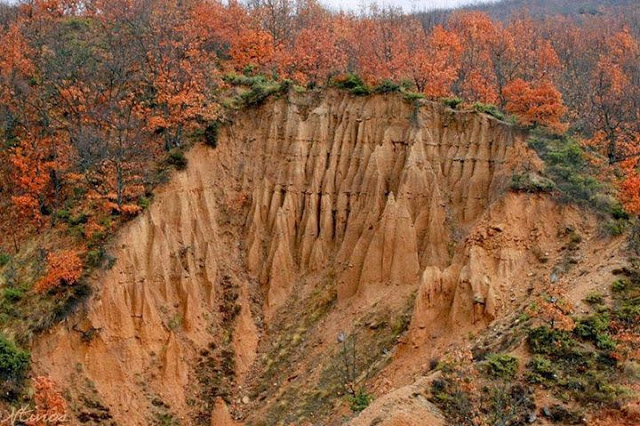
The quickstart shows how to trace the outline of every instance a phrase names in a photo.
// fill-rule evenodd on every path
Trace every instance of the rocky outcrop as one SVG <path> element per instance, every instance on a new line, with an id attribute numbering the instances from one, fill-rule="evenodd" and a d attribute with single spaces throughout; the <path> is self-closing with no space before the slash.
<path id="1" fill-rule="evenodd" d="M 230 414 L 227 406 L 223 399 L 218 397 L 215 401 L 212 414 L 210 426 L 236 426 L 239 424 L 234 421 Z"/>
<path id="2" fill-rule="evenodd" d="M 354 419 L 349 422 L 349 426 L 368 426 L 372 425 L 389 426 L 443 426 L 447 424 L 444 417 L 438 408 L 427 399 L 426 391 L 430 388 L 430 380 L 421 379 L 415 383 L 399 388 L 376 400 Z"/>
<path id="3" fill-rule="evenodd" d="M 412 347 L 417 348 L 440 336 L 448 330 L 457 330 L 461 333 L 475 325 L 486 326 L 502 312 L 508 311 L 523 300 L 536 283 L 541 284 L 548 280 L 552 264 L 540 261 L 541 252 L 557 252 L 559 230 L 585 223 L 586 218 L 575 209 L 557 204 L 547 197 L 538 195 L 526 196 L 511 193 L 502 197 L 486 209 L 458 247 L 450 265 L 444 268 L 433 265 L 425 268 L 422 274 L 409 336 Z"/>
<path id="4" fill-rule="evenodd" d="M 525 151 L 516 132 L 490 117 L 467 112 L 457 112 L 434 103 L 411 104 L 398 97 L 357 98 L 337 92 L 331 92 L 315 102 L 311 96 L 294 96 L 287 102 L 274 102 L 268 114 L 239 116 L 229 130 L 228 139 L 244 144 L 252 157 L 253 168 L 245 171 L 246 191 L 253 191 L 248 221 L 247 256 L 249 270 L 267 287 L 266 314 L 271 315 L 287 299 L 295 274 L 320 270 L 333 263 L 344 266 L 340 274 L 338 294 L 341 300 L 354 296 L 374 297 L 380 284 L 387 286 L 415 283 L 426 266 L 446 267 L 450 260 L 450 246 L 501 192 L 512 173 L 507 164 L 517 162 Z"/>
<path id="5" fill-rule="evenodd" d="M 461 321 L 486 323 L 499 314 L 503 292 L 526 247 L 505 249 L 487 244 L 496 236 L 527 231 L 500 224 L 512 222 L 498 210 L 514 167 L 529 155 L 520 133 L 493 118 L 473 112 L 457 112 L 436 103 L 409 103 L 399 96 L 356 97 L 336 90 L 321 95 L 290 93 L 287 98 L 273 100 L 256 110 L 238 112 L 221 132 L 217 150 L 198 145 L 188 153 L 189 167 L 157 191 L 151 208 L 121 231 L 110 249 L 116 264 L 94 276 L 95 294 L 84 311 L 39 340 L 33 349 L 37 370 L 50 375 L 60 383 L 71 383 L 79 371 L 119 423 L 146 425 L 161 408 L 186 422 L 201 408 L 230 423 L 226 405 L 219 400 L 200 401 L 198 376 L 207 364 L 198 364 L 214 348 L 226 347 L 234 353 L 232 395 L 237 393 L 256 360 L 256 352 L 263 330 L 298 289 L 302 277 L 325 276 L 329 269 L 335 273 L 339 306 L 368 306 L 419 290 L 410 338 L 417 346 L 433 336 L 433 324 L 446 317 L 452 324 Z M 221 305 L 223 277 L 237 289 L 238 316 L 230 329 Z M 502 222 L 477 228 L 494 214 Z M 525 209 L 518 215 L 538 214 Z"/>

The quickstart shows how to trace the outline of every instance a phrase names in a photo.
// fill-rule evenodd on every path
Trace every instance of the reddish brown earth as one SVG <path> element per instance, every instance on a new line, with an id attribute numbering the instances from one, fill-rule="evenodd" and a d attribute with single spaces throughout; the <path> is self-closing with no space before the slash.
<path id="1" fill-rule="evenodd" d="M 576 265 L 559 278 L 568 285 L 581 277 L 571 293 L 578 302 L 590 289 L 607 281 L 611 268 L 621 262 L 620 241 L 599 239 L 591 216 L 541 195 L 514 194 L 507 189 L 515 170 L 540 168 L 539 160 L 526 148 L 525 135 L 487 115 L 454 111 L 436 103 L 424 103 L 419 108 L 397 96 L 355 97 L 336 90 L 323 95 L 294 93 L 253 110 L 237 112 L 222 130 L 217 149 L 197 145 L 188 154 L 189 166 L 157 191 L 150 208 L 120 232 L 110 248 L 115 264 L 93 276 L 94 294 L 85 309 L 37 341 L 33 350 L 36 372 L 50 375 L 67 390 L 75 415 L 98 423 L 101 416 L 122 424 L 149 424 L 172 418 L 184 424 L 340 424 L 347 418 L 355 425 L 443 425 L 443 415 L 427 399 L 429 360 L 483 332 L 491 332 L 498 322 L 524 303 L 533 290 L 546 282 L 565 258 L 563 230 L 570 226 L 583 236 L 582 248 L 573 254 Z M 343 394 L 339 333 L 357 334 L 358 380 L 374 393 L 377 399 L 355 419 Z"/>

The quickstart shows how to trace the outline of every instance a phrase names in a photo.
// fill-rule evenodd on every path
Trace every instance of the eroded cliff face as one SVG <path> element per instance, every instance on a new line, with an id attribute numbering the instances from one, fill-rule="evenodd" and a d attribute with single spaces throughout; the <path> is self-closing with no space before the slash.
<path id="1" fill-rule="evenodd" d="M 526 156 L 524 146 L 511 129 L 488 117 L 470 113 L 457 113 L 436 104 L 426 104 L 419 109 L 397 97 L 354 98 L 334 92 L 315 104 L 308 98 L 298 98 L 299 103 L 276 103 L 266 114 L 239 116 L 231 129 L 230 139 L 245 146 L 252 157 L 253 168 L 246 171 L 252 202 L 247 221 L 247 266 L 267 286 L 266 314 L 270 315 L 283 304 L 295 280 L 292 273 L 315 271 L 334 265 L 347 265 L 338 274 L 338 295 L 341 300 L 357 295 L 373 299 L 380 284 L 401 285 L 414 282 L 427 264 L 445 268 L 450 262 L 451 248 L 492 200 L 501 194 L 512 173 L 512 166 Z"/>
<path id="2" fill-rule="evenodd" d="M 335 90 L 324 94 L 291 94 L 285 99 L 272 100 L 258 109 L 238 112 L 222 130 L 217 149 L 197 145 L 188 153 L 189 167 L 157 191 L 151 208 L 120 232 L 110 251 L 116 262 L 93 278 L 95 293 L 85 309 L 38 341 L 33 350 L 36 368 L 69 389 L 79 416 L 91 420 L 110 417 L 121 424 L 145 424 L 170 415 L 185 423 L 233 424 L 232 417 L 250 423 L 326 419 L 345 410 L 334 392 L 341 379 L 331 365 L 340 349 L 335 340 L 338 333 L 360 334 L 368 365 L 359 372 L 381 394 L 408 383 L 433 351 L 488 324 L 526 297 L 528 272 L 534 269 L 532 249 L 543 250 L 555 244 L 557 229 L 570 223 L 587 226 L 578 214 L 543 197 L 511 194 L 506 191 L 515 168 L 537 164 L 523 142 L 524 135 L 490 117 L 472 112 L 457 112 L 435 103 L 410 104 L 398 96 L 355 97 Z M 400 315 L 411 321 L 395 327 Z M 385 383 L 375 377 L 385 369 Z M 434 411 L 434 425 L 442 418 Z"/>

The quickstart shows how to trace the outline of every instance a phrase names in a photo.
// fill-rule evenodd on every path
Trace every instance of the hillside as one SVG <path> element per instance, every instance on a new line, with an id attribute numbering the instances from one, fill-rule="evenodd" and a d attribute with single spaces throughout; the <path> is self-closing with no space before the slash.
<path id="1" fill-rule="evenodd" d="M 473 6 L 472 9 L 486 12 L 498 19 L 505 20 L 522 10 L 526 10 L 534 16 L 539 17 L 547 17 L 555 15 L 595 15 L 605 13 L 615 13 L 621 10 L 633 11 L 638 12 L 638 3 L 632 0 L 580 0 L 576 1 L 566 0 L 506 0 L 493 4 L 482 4 Z"/>
<path id="2" fill-rule="evenodd" d="M 507 23 L 525 14 L 537 20 L 569 19 L 587 22 L 591 19 L 598 18 L 624 17 L 625 24 L 637 35 L 640 31 L 638 24 L 640 17 L 640 5 L 634 0 L 504 0 L 488 3 L 478 3 L 456 9 L 441 9 L 425 12 L 420 12 L 413 14 L 422 24 L 424 28 L 432 28 L 437 25 L 447 25 L 452 16 L 461 12 L 479 12 L 487 15 L 497 21 Z"/>
<path id="3" fill-rule="evenodd" d="M 525 144 L 526 135 L 484 114 L 456 111 L 436 103 L 412 104 L 396 94 L 363 98 L 336 91 L 324 93 L 295 94 L 269 102 L 258 109 L 238 112 L 221 131 L 217 149 L 197 145 L 188 155 L 190 165 L 158 190 L 151 208 L 120 231 L 108 252 L 116 260 L 112 268 L 98 271 L 92 279 L 98 290 L 82 311 L 37 340 L 33 353 L 35 370 L 64 385 L 77 419 L 135 424 L 173 420 L 207 425 L 212 419 L 231 418 L 251 424 L 303 423 L 331 424 L 353 416 L 344 396 L 349 387 L 367 389 L 376 400 L 352 424 L 445 424 L 439 408 L 429 402 L 429 364 L 454 348 L 489 341 L 489 351 L 516 351 L 523 366 L 527 360 L 523 335 L 506 342 L 514 316 L 550 285 L 568 291 L 568 298 L 579 303 L 589 291 L 607 288 L 625 262 L 622 239 L 599 238 L 595 219 L 572 207 L 559 205 L 546 195 L 510 192 L 512 174 L 522 166 L 540 168 L 540 162 Z M 544 394 L 525 414 L 536 413 L 551 396 Z M 568 252 L 566 245 L 575 233 L 582 241 Z"/>
<path id="4" fill-rule="evenodd" d="M 377 6 L 353 14 L 326 10 L 318 0 L 32 0 L 0 6 L 0 217 L 0 423 L 39 424 L 387 425 L 448 424 L 469 426 L 543 424 L 639 425 L 640 347 L 640 33 L 637 2 L 510 1 L 459 10 L 416 15 Z"/>
<path id="5" fill-rule="evenodd" d="M 468 11 L 480 11 L 488 14 L 494 18 L 503 21 L 507 21 L 514 16 L 524 11 L 537 18 L 548 18 L 557 15 L 571 16 L 588 15 L 595 15 L 607 13 L 617 13 L 624 11 L 638 13 L 638 7 L 637 2 L 630 0 L 536 0 L 503 0 L 492 2 L 478 2 L 459 8 Z M 452 8 L 423 13 L 426 16 L 440 17 L 455 12 Z"/>

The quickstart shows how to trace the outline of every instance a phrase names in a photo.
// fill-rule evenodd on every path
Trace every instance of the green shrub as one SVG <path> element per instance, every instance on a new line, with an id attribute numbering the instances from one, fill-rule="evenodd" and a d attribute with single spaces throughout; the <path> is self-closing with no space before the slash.
<path id="1" fill-rule="evenodd" d="M 504 121 L 506 117 L 504 113 L 498 109 L 495 105 L 485 104 L 477 102 L 472 105 L 476 111 L 490 115 L 502 121 Z"/>
<path id="2" fill-rule="evenodd" d="M 449 98 L 442 98 L 441 101 L 444 105 L 450 108 L 455 109 L 463 102 L 463 100 L 457 97 L 451 97 Z"/>
<path id="3" fill-rule="evenodd" d="M 368 87 L 366 86 L 360 86 L 350 90 L 351 93 L 357 96 L 366 96 L 370 94 L 370 91 Z"/>
<path id="4" fill-rule="evenodd" d="M 88 240 L 88 246 L 91 248 L 101 245 L 106 237 L 106 231 L 97 231 L 92 233 Z"/>
<path id="5" fill-rule="evenodd" d="M 366 88 L 367 86 L 365 82 L 357 74 L 350 73 L 345 76 L 334 79 L 333 85 L 340 89 L 351 90 L 361 88 Z"/>
<path id="6" fill-rule="evenodd" d="M 373 400 L 373 395 L 369 394 L 364 387 L 360 387 L 355 393 L 355 394 L 349 397 L 350 407 L 353 412 L 360 412 L 367 408 Z"/>
<path id="7" fill-rule="evenodd" d="M 620 306 L 616 312 L 616 315 L 618 319 L 624 322 L 629 326 L 634 325 L 640 316 L 640 304 L 636 303 L 633 300 L 625 302 Z"/>
<path id="8" fill-rule="evenodd" d="M 440 378 L 433 381 L 431 389 L 432 396 L 431 400 L 442 410 L 447 418 L 447 424 L 464 425 L 485 424 L 496 425 L 521 424 L 520 420 L 526 419 L 527 414 L 535 407 L 533 394 L 529 388 L 518 383 L 510 384 L 502 381 L 498 382 L 484 382 L 478 385 L 478 391 L 473 393 L 459 384 L 461 379 L 470 382 L 458 374 L 465 374 L 461 371 L 457 371 L 456 378 L 449 377 L 446 373 Z"/>
<path id="9" fill-rule="evenodd" d="M 539 355 L 535 355 L 527 365 L 527 370 L 525 373 L 525 378 L 529 383 L 536 384 L 545 384 L 555 382 L 558 378 L 557 372 L 551 360 Z"/>
<path id="10" fill-rule="evenodd" d="M 507 354 L 495 354 L 487 357 L 487 373 L 490 377 L 508 379 L 515 377 L 518 367 L 518 360 L 514 356 Z"/>
<path id="11" fill-rule="evenodd" d="M 266 76 L 262 75 L 254 75 L 256 76 L 235 74 L 227 74 L 222 77 L 223 81 L 235 86 L 247 86 L 249 87 L 261 84 L 267 83 L 268 80 Z"/>
<path id="12" fill-rule="evenodd" d="M 82 212 L 75 216 L 71 216 L 68 218 L 68 222 L 70 226 L 76 226 L 87 223 L 90 215 L 84 212 Z"/>
<path id="13" fill-rule="evenodd" d="M 588 293 L 584 300 L 587 303 L 591 305 L 597 305 L 602 304 L 604 299 L 602 294 L 596 291 Z"/>
<path id="14" fill-rule="evenodd" d="M 240 103 L 246 107 L 256 107 L 261 105 L 272 95 L 279 93 L 285 93 L 290 88 L 290 81 L 286 80 L 279 84 L 271 82 L 259 83 L 254 84 L 249 91 L 245 92 L 240 95 Z"/>
<path id="15" fill-rule="evenodd" d="M 278 88 L 276 92 L 280 94 L 287 94 L 289 91 L 294 85 L 293 81 L 288 79 L 285 79 L 280 81 Z"/>
<path id="16" fill-rule="evenodd" d="M 468 420 L 463 424 L 472 425 L 480 424 L 491 425 L 522 425 L 528 418 L 532 410 L 535 410 L 534 394 L 529 388 L 518 383 L 510 384 L 496 384 L 492 383 L 482 388 L 481 402 L 478 410 L 482 420 L 478 423 L 473 418 Z"/>
<path id="17" fill-rule="evenodd" d="M 242 71 L 245 76 L 249 76 L 253 74 L 255 71 L 257 67 L 255 64 L 249 64 L 245 66 Z"/>
<path id="18" fill-rule="evenodd" d="M 223 76 L 223 80 L 232 85 L 239 86 L 244 86 L 250 89 L 242 93 L 238 96 L 237 101 L 241 106 L 248 107 L 256 107 L 262 104 L 272 95 L 282 93 L 286 93 L 292 85 L 291 80 L 284 80 L 279 83 L 262 75 L 248 76 L 250 75 L 228 74 Z M 215 130 L 210 128 L 209 140 L 207 141 L 207 131 L 205 128 L 205 143 L 211 146 L 217 145 L 217 124 Z"/>
<path id="19" fill-rule="evenodd" d="M 4 289 L 4 299 L 10 302 L 14 303 L 19 301 L 23 298 L 24 294 L 24 290 L 25 289 L 12 287 L 13 288 L 8 288 Z"/>
<path id="20" fill-rule="evenodd" d="M 579 319 L 574 330 L 575 334 L 583 339 L 592 340 L 596 339 L 600 334 L 604 333 L 608 330 L 610 323 L 610 317 L 608 313 L 600 313 Z"/>
<path id="21" fill-rule="evenodd" d="M 174 149 L 169 152 L 166 162 L 170 165 L 174 167 L 178 170 L 182 170 L 186 169 L 187 165 L 187 159 L 183 151 L 179 149 Z"/>
<path id="22" fill-rule="evenodd" d="M 417 101 L 425 98 L 424 94 L 417 92 L 407 92 L 405 93 L 404 94 L 404 99 L 409 102 L 415 102 Z"/>
<path id="23" fill-rule="evenodd" d="M 385 80 L 372 90 L 374 93 L 378 94 L 397 93 L 402 91 L 402 87 L 401 85 L 390 80 Z"/>
<path id="24" fill-rule="evenodd" d="M 168 327 L 172 330 L 176 330 L 181 327 L 183 322 L 182 317 L 180 314 L 176 314 L 169 320 Z"/>
<path id="25" fill-rule="evenodd" d="M 598 349 L 609 351 L 614 350 L 617 344 L 612 338 L 608 332 L 611 320 L 609 313 L 603 312 L 579 319 L 573 332 L 578 336 L 584 339 L 593 341 Z"/>
<path id="26" fill-rule="evenodd" d="M 623 220 L 610 220 L 601 225 L 602 230 L 605 235 L 614 236 L 612 237 L 623 235 L 626 229 L 627 222 Z"/>
<path id="27" fill-rule="evenodd" d="M 141 208 L 145 210 L 148 209 L 151 204 L 151 200 L 148 198 L 144 196 L 140 196 L 138 199 L 137 203 Z"/>
<path id="28" fill-rule="evenodd" d="M 619 279 L 614 281 L 611 286 L 611 290 L 614 292 L 622 292 L 626 291 L 629 287 L 629 283 L 627 280 L 623 279 Z"/>
<path id="29" fill-rule="evenodd" d="M 108 217 L 108 216 L 101 219 L 100 219 L 98 223 L 102 226 L 106 227 L 107 228 L 111 228 L 112 226 L 112 221 L 111 217 Z"/>
<path id="30" fill-rule="evenodd" d="M 583 417 L 584 417 L 581 413 L 570 410 L 567 408 L 556 404 L 552 406 L 549 410 L 549 416 L 553 423 L 559 423 L 571 425 L 578 424 L 583 424 Z"/>
<path id="31" fill-rule="evenodd" d="M 452 424 L 463 424 L 466 419 L 472 418 L 476 415 L 474 405 L 470 395 L 466 392 L 462 391 L 454 382 L 446 378 L 441 379 L 437 379 L 432 382 L 431 392 L 433 396 L 432 402 L 439 406 L 446 414 L 449 419 L 456 422 Z"/>
<path id="32" fill-rule="evenodd" d="M 597 171 L 587 161 L 583 150 L 576 140 L 565 135 L 551 135 L 537 129 L 529 140 L 529 146 L 536 151 L 538 155 L 545 163 L 544 175 L 554 182 L 560 201 L 576 203 L 605 213 L 610 213 L 615 200 L 605 194 L 605 188 L 595 176 Z"/>
<path id="33" fill-rule="evenodd" d="M 569 239 L 570 245 L 575 247 L 576 246 L 580 244 L 583 240 L 582 236 L 577 232 L 575 230 L 571 230 L 569 234 Z"/>
<path id="34" fill-rule="evenodd" d="M 357 92 L 363 94 L 369 94 L 369 89 L 366 84 L 358 75 L 349 72 L 346 76 L 334 79 L 334 83 L 335 87 L 342 89 L 351 91 L 353 93 Z"/>
<path id="35" fill-rule="evenodd" d="M 85 197 L 88 191 L 87 188 L 81 187 L 74 187 L 73 190 L 73 194 L 74 198 L 79 199 L 81 199 Z"/>
<path id="36" fill-rule="evenodd" d="M 625 220 L 625 221 L 630 219 L 630 217 L 629 213 L 625 211 L 624 207 L 618 203 L 618 204 L 613 205 L 611 208 L 611 213 L 612 217 L 616 220 Z"/>
<path id="37" fill-rule="evenodd" d="M 106 253 L 102 247 L 99 247 L 99 248 L 92 250 L 89 251 L 87 255 L 87 263 L 90 265 L 88 266 L 97 267 L 101 265 Z"/>
<path id="38" fill-rule="evenodd" d="M 6 265 L 10 262 L 11 258 L 11 256 L 7 253 L 0 253 L 0 267 L 2 267 Z"/>
<path id="39" fill-rule="evenodd" d="M 588 385 L 584 391 L 578 392 L 576 394 L 577 399 L 582 401 L 583 403 L 598 404 L 602 404 L 614 407 L 622 403 L 624 399 L 628 398 L 630 395 L 630 391 L 622 386 L 610 383 L 598 374 L 590 374 L 590 377 L 587 377 L 587 383 Z"/>
<path id="40" fill-rule="evenodd" d="M 596 348 L 606 351 L 611 351 L 615 350 L 617 346 L 617 343 L 609 334 L 603 333 L 596 336 Z"/>
<path id="41" fill-rule="evenodd" d="M 366 84 L 360 77 L 355 74 L 350 73 L 343 77 L 338 78 L 334 79 L 334 86 L 341 89 L 346 90 L 355 95 L 360 96 L 365 96 L 370 94 L 370 89 Z"/>
<path id="42" fill-rule="evenodd" d="M 569 332 L 562 330 L 553 329 L 547 326 L 540 326 L 530 330 L 528 334 L 528 341 L 532 351 L 535 354 L 543 354 L 561 356 L 569 354 L 572 350 L 575 344 Z"/>
<path id="43" fill-rule="evenodd" d="M 61 209 L 56 212 L 56 217 L 61 220 L 64 221 L 68 221 L 71 215 L 70 211 L 65 209 Z"/>
<path id="44" fill-rule="evenodd" d="M 553 181 L 537 174 L 538 173 L 529 173 L 515 174 L 512 176 L 511 189 L 518 192 L 537 193 L 551 192 L 555 189 L 555 185 Z"/>
<path id="45" fill-rule="evenodd" d="M 253 86 L 250 90 L 240 95 L 240 99 L 243 105 L 250 107 L 254 106 L 258 106 L 265 102 L 270 95 L 269 86 L 261 84 L 258 84 Z"/>
<path id="46" fill-rule="evenodd" d="M 24 378 L 29 367 L 30 357 L 29 353 L 18 349 L 13 342 L 12 342 L 0 334 L 0 380 L 2 392 L 0 394 L 0 398 L 10 400 L 14 398 L 21 387 Z"/>
<path id="47" fill-rule="evenodd" d="M 217 147 L 219 130 L 219 122 L 215 121 L 207 126 L 204 131 L 204 140 L 206 145 L 215 148 Z"/>

